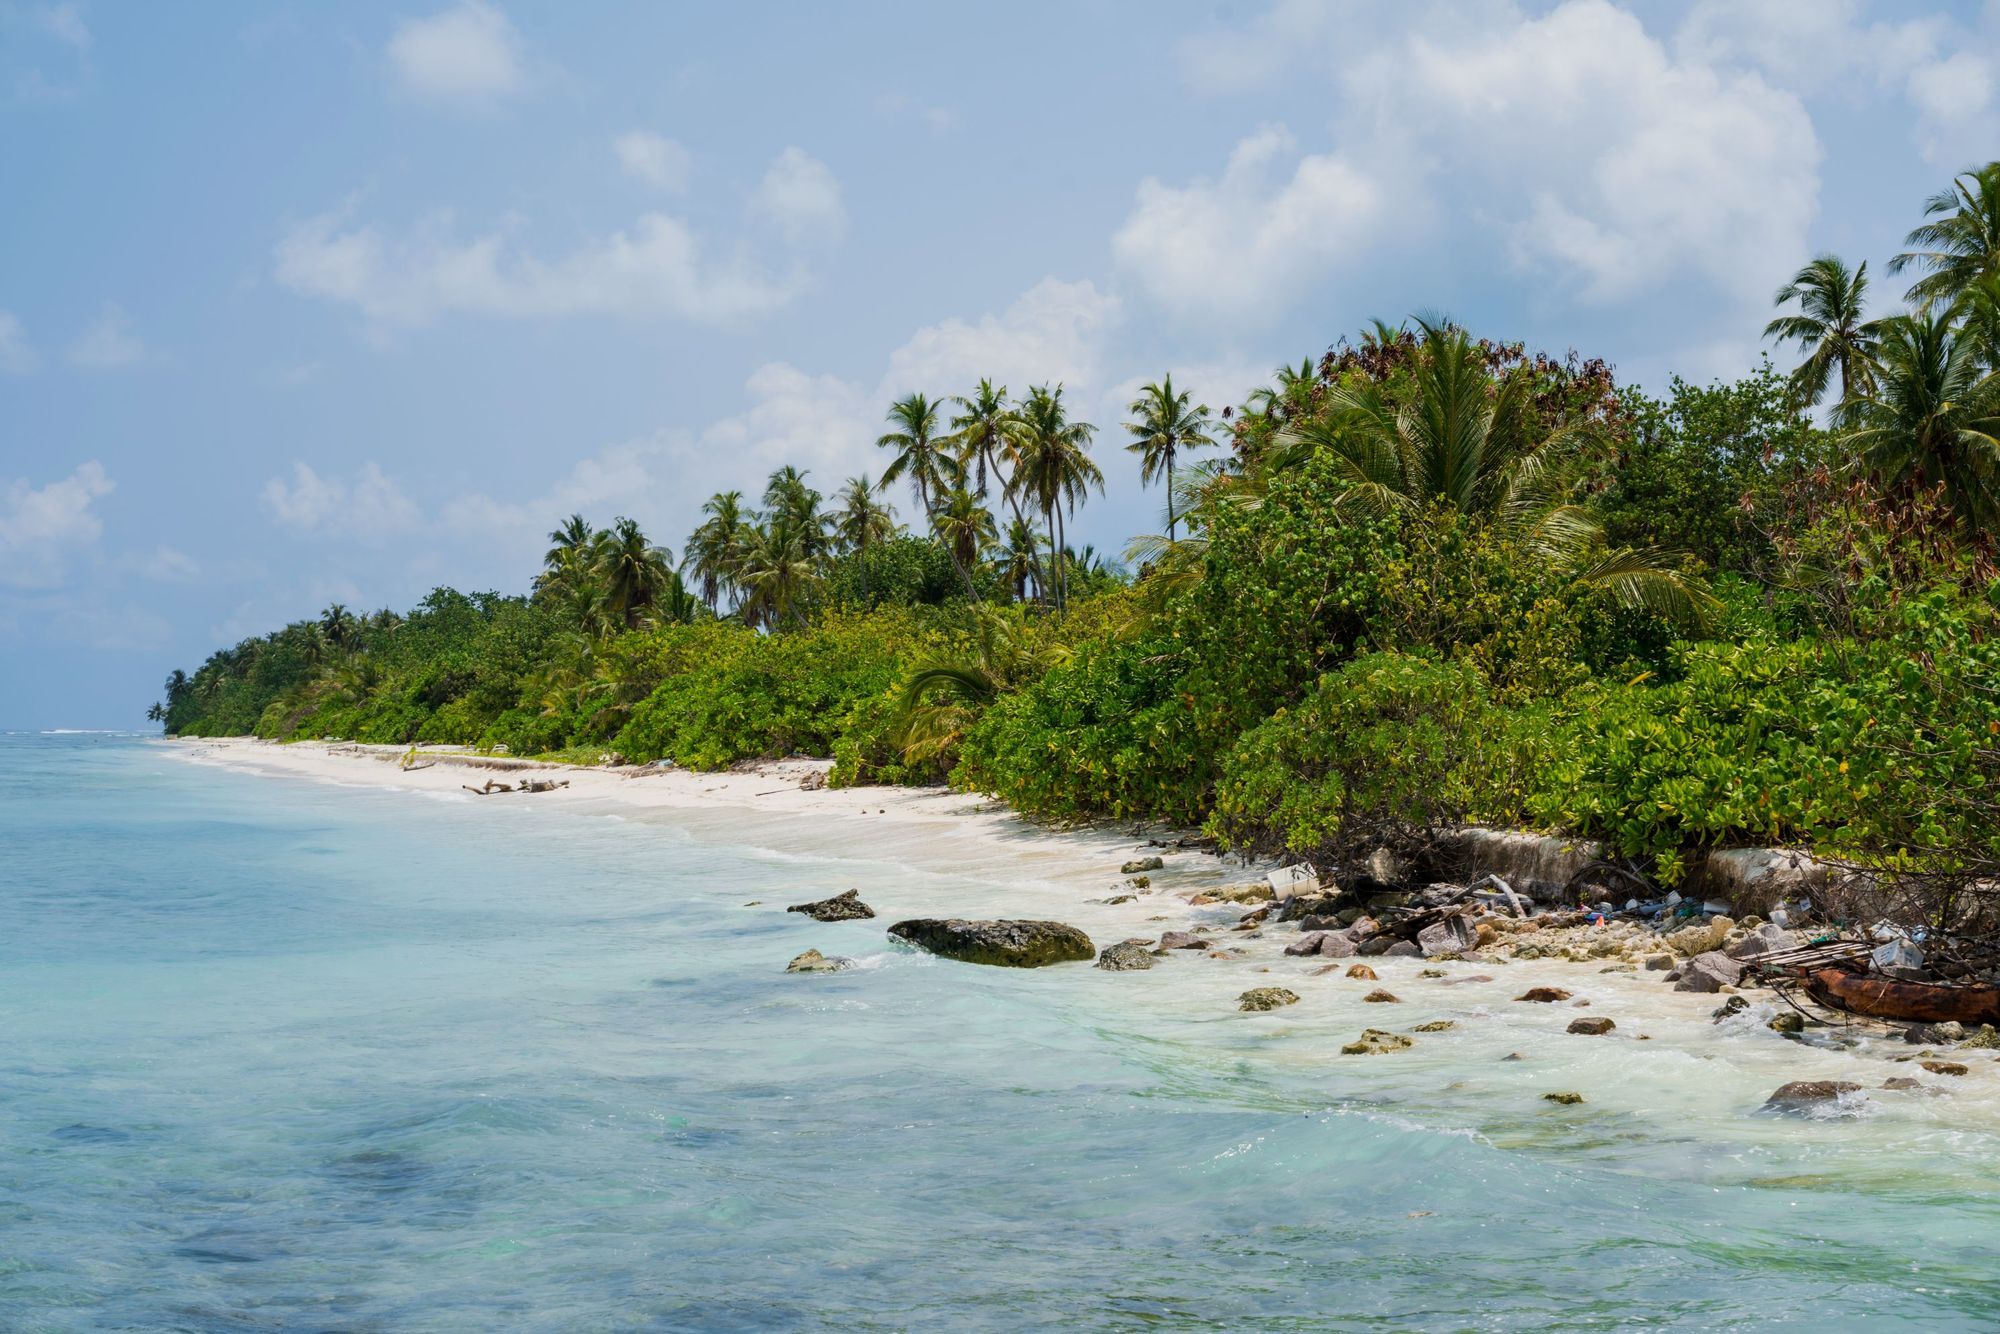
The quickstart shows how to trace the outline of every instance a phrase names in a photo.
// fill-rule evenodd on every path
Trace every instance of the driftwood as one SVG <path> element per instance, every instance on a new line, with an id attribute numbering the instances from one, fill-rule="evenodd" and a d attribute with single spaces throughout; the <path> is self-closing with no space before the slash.
<path id="1" fill-rule="evenodd" d="M 2000 987 L 1989 985 L 1950 985 L 1900 981 L 1866 974 L 1849 967 L 1833 966 L 1812 971 L 1805 979 L 1807 993 L 1822 1004 L 1854 1014 L 1878 1018 L 1935 1023 L 1954 1022 L 1969 1025 L 1992 1024 L 2000 1027 Z"/>
<path id="2" fill-rule="evenodd" d="M 489 779 L 483 786 L 462 785 L 463 789 L 476 795 L 489 795 L 519 792 L 523 794 L 543 793 L 570 786 L 568 780 L 551 781 L 530 779 L 521 783 L 518 789 L 508 784 Z"/>

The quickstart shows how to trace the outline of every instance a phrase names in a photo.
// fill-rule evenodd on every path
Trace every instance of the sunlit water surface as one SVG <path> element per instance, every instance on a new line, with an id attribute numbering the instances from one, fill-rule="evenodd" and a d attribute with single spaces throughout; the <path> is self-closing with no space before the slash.
<path id="1" fill-rule="evenodd" d="M 2000 1316 L 1995 1071 L 1839 1121 L 1777 1120 L 1755 1110 L 1775 1076 L 1815 1077 L 1856 1056 L 1753 1033 L 1710 1035 L 1705 1013 L 1662 1017 L 1653 1044 L 1562 1036 L 1560 1016 L 1505 1009 L 1504 979 L 1481 992 L 1383 971 L 1407 999 L 1392 1023 L 1293 960 L 1284 978 L 1179 958 L 1145 974 L 969 968 L 889 948 L 878 921 L 819 925 L 776 907 L 855 885 L 890 918 L 956 905 L 1005 910 L 1012 854 L 944 863 L 918 831 L 814 831 L 731 810 L 625 816 L 267 778 L 193 763 L 134 737 L 2 735 L 0 746 L 0 1327 L 10 1330 L 492 1330 L 1121 1327 L 1484 1329 L 1990 1327 Z M 1396 1057 L 1340 1058 L 1334 1049 L 1366 1020 L 1393 1027 L 1451 1013 L 1462 1025 Z M 1298 985 L 1308 1002 L 1274 1016 L 1235 1013 L 1233 993 L 1258 981 Z M 811 945 L 865 964 L 830 978 L 783 975 L 784 960 Z M 1539 1096 L 1587 1088 L 1586 1105 L 1559 1109 Z"/>

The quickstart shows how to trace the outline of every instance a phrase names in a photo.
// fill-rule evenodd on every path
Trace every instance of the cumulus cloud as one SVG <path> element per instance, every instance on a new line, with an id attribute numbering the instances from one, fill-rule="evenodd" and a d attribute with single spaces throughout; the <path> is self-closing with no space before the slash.
<path id="1" fill-rule="evenodd" d="M 845 226 L 845 215 L 839 183 L 829 168 L 797 147 L 787 147 L 770 166 L 751 199 L 752 211 L 774 225 L 786 238 L 796 244 L 809 241 L 836 239 Z"/>
<path id="2" fill-rule="evenodd" d="M 373 461 L 363 465 L 352 484 L 332 476 L 323 477 L 303 461 L 294 461 L 291 479 L 273 478 L 264 487 L 260 498 L 266 510 L 282 525 L 305 534 L 352 536 L 368 542 L 415 527 L 420 516 L 416 506 L 397 484 Z"/>
<path id="3" fill-rule="evenodd" d="M 387 43 L 386 58 L 400 86 L 414 97 L 469 108 L 488 107 L 521 89 L 525 83 L 521 37 L 506 16 L 497 9 L 474 0 L 426 18 L 403 20 Z"/>
<path id="4" fill-rule="evenodd" d="M 585 241 L 554 260 L 535 255 L 501 230 L 461 238 L 448 215 L 439 216 L 398 237 L 334 211 L 308 220 L 283 237 L 275 251 L 277 280 L 295 292 L 354 307 L 378 325 L 416 326 L 452 313 L 521 318 L 591 315 L 674 316 L 702 323 L 726 323 L 773 310 L 789 299 L 796 284 L 761 275 L 740 259 L 717 261 L 706 257 L 690 228 L 677 218 L 655 212 L 642 215 L 631 227 Z"/>
<path id="5" fill-rule="evenodd" d="M 135 332 L 133 322 L 128 313 L 114 303 L 107 303 L 98 318 L 69 346 L 68 355 L 72 365 L 95 369 L 113 369 L 135 365 L 145 360 L 148 354 L 145 345 Z"/>
<path id="6" fill-rule="evenodd" d="M 656 439 L 619 444 L 577 462 L 570 471 L 538 496 L 524 501 L 505 501 L 480 492 L 447 501 L 440 514 L 445 525 L 464 533 L 496 539 L 540 554 L 539 538 L 564 516 L 577 512 L 602 525 L 610 510 L 643 518 L 651 512 L 651 501 L 660 487 L 658 466 L 668 453 L 664 443 Z"/>
<path id="7" fill-rule="evenodd" d="M 1091 384 L 1098 378 L 1106 337 L 1120 316 L 1120 302 L 1088 281 L 1064 281 L 1051 277 L 1042 280 L 1003 310 L 969 321 L 954 317 L 921 329 L 891 354 L 877 397 L 890 399 L 914 391 L 938 393 L 962 392 L 982 377 L 990 377 L 1020 393 L 1032 383 L 1063 382 L 1073 386 Z"/>
<path id="8" fill-rule="evenodd" d="M 5 310 L 0 310 L 0 374 L 25 375 L 33 372 L 39 366 L 39 359 L 28 339 L 25 329 L 18 317 Z"/>
<path id="9" fill-rule="evenodd" d="M 50 588 L 62 583 L 68 555 L 94 544 L 102 534 L 102 522 L 92 507 L 95 501 L 111 493 L 116 485 L 99 462 L 92 459 L 65 478 L 37 488 L 24 478 L 11 481 L 0 500 L 0 583 L 20 588 Z"/>
<path id="10" fill-rule="evenodd" d="M 1191 317 L 1228 319 L 1233 312 L 1289 304 L 1301 282 L 1322 279 L 1362 246 L 1385 220 L 1384 193 L 1376 182 L 1338 154 L 1299 155 L 1293 137 L 1281 126 L 1265 126 L 1235 146 L 1220 178 L 1174 187 L 1149 177 L 1140 184 L 1134 209 L 1111 241 L 1114 259 L 1157 303 Z"/>
<path id="11" fill-rule="evenodd" d="M 692 171 L 692 156 L 686 148 L 674 140 L 647 130 L 631 130 L 613 140 L 613 150 L 622 169 L 633 178 L 659 189 L 676 192 L 686 190 Z"/>

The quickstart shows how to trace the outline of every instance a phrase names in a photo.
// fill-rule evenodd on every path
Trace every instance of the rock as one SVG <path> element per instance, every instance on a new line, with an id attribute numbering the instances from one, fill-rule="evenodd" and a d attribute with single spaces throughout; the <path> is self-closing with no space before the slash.
<path id="1" fill-rule="evenodd" d="M 1263 987 L 1245 991 L 1239 998 L 1239 1009 L 1248 1012 L 1268 1011 L 1298 1003 L 1300 998 L 1290 990 L 1280 987 Z"/>
<path id="2" fill-rule="evenodd" d="M 1160 938 L 1160 948 L 1164 950 L 1177 950 L 1206 949 L 1209 943 L 1206 938 L 1190 932 L 1167 931 Z"/>
<path id="3" fill-rule="evenodd" d="M 1332 933 L 1321 931 L 1305 935 L 1299 940 L 1285 947 L 1284 953 L 1289 956 L 1311 956 L 1320 954 L 1322 944 Z"/>
<path id="4" fill-rule="evenodd" d="M 1931 1037 L 1933 1041 L 1948 1043 L 1962 1043 L 1968 1035 L 1963 1025 L 1956 1021 L 1944 1021 L 1931 1026 Z"/>
<path id="5" fill-rule="evenodd" d="M 1739 995 L 1734 995 L 1726 999 L 1722 1005 L 1712 1012 L 1712 1020 L 1717 1022 L 1742 1012 L 1749 1008 L 1749 1002 Z"/>
<path id="6" fill-rule="evenodd" d="M 1418 977 L 1422 979 L 1440 979 L 1448 976 L 1444 969 L 1428 968 L 1419 971 Z"/>
<path id="7" fill-rule="evenodd" d="M 1132 876 L 1163 869 L 1165 864 L 1163 859 L 1157 855 L 1125 862 L 1119 870 L 1122 875 Z"/>
<path id="8" fill-rule="evenodd" d="M 1771 924 L 1764 924 L 1727 948 L 1725 952 L 1733 959 L 1746 962 L 1771 954 L 1794 948 L 1798 940 L 1793 934 Z"/>
<path id="9" fill-rule="evenodd" d="M 1765 1025 L 1773 1031 L 1785 1034 L 1793 1034 L 1802 1033 L 1805 1028 L 1805 1020 L 1799 1013 L 1787 1011 L 1775 1016 Z"/>
<path id="10" fill-rule="evenodd" d="M 1371 992 L 1363 998 L 1364 1003 L 1400 1003 L 1400 999 L 1384 989 L 1378 989 Z"/>
<path id="11" fill-rule="evenodd" d="M 1571 999 L 1571 993 L 1560 988 L 1543 986 L 1531 988 L 1515 1000 L 1522 1002 L 1545 1003 L 1555 1003 Z"/>
<path id="12" fill-rule="evenodd" d="M 1686 958 L 1720 950 L 1735 925 L 1729 918 L 1718 916 L 1706 923 L 1691 925 L 1669 934 L 1663 940 L 1676 953 Z"/>
<path id="13" fill-rule="evenodd" d="M 1525 1056 L 1519 1052 L 1512 1052 L 1500 1059 L 1504 1062 L 1516 1062 L 1526 1060 Z"/>
<path id="14" fill-rule="evenodd" d="M 1646 955 L 1643 962 L 1645 970 L 1652 971 L 1670 971 L 1674 966 L 1674 955 L 1662 953 Z"/>
<path id="15" fill-rule="evenodd" d="M 1132 971 L 1149 969 L 1155 966 L 1153 957 L 1144 945 L 1125 940 L 1109 946 L 1099 954 L 1096 967 L 1110 971 Z"/>
<path id="16" fill-rule="evenodd" d="M 959 919 L 912 919 L 893 924 L 888 931 L 931 952 L 965 962 L 1010 967 L 1036 967 L 1065 962 L 1083 962 L 1095 959 L 1097 950 L 1087 936 L 1076 928 L 1059 922 L 1026 920 L 973 921 Z"/>
<path id="17" fill-rule="evenodd" d="M 1342 1054 L 1385 1054 L 1408 1049 L 1414 1045 L 1412 1038 L 1380 1030 L 1366 1029 L 1356 1042 L 1345 1045 L 1341 1048 Z"/>
<path id="18" fill-rule="evenodd" d="M 1398 940 L 1391 944 L 1386 950 L 1382 951 L 1383 957 L 1422 957 L 1423 951 L 1416 943 L 1405 940 Z"/>
<path id="19" fill-rule="evenodd" d="M 1246 883 L 1225 885 L 1209 891 L 1217 900 L 1238 903 L 1270 902 L 1275 895 L 1267 882 L 1248 882 Z"/>
<path id="20" fill-rule="evenodd" d="M 2000 1048 L 2000 1032 L 1991 1025 L 1982 1024 L 1979 1028 L 1969 1035 L 1961 1045 L 1967 1049 L 1989 1049 Z"/>
<path id="21" fill-rule="evenodd" d="M 1594 843 L 1551 836 L 1470 826 L 1445 835 L 1436 850 L 1438 861 L 1461 868 L 1466 879 L 1473 882 L 1490 873 L 1503 880 L 1520 896 L 1552 902 L 1562 898 L 1573 883 L 1587 882 L 1591 868 L 1603 860 L 1604 850 Z"/>
<path id="22" fill-rule="evenodd" d="M 1476 947 L 1476 930 L 1467 917 L 1455 916 L 1418 931 L 1416 943 L 1423 955 L 1458 954 Z"/>
<path id="23" fill-rule="evenodd" d="M 824 956 L 818 949 L 808 949 L 791 960 L 785 969 L 789 973 L 821 973 L 841 971 L 852 967 L 854 961 L 849 958 Z"/>
<path id="24" fill-rule="evenodd" d="M 1561 1105 L 1579 1105 L 1585 1101 L 1581 1094 L 1574 1092 L 1550 1092 L 1542 1095 L 1544 1100 Z"/>
<path id="25" fill-rule="evenodd" d="M 1345 976 L 1351 979 L 1378 980 L 1378 974 L 1368 965 L 1356 963 L 1346 970 Z"/>
<path id="26" fill-rule="evenodd" d="M 1149 876 L 1139 875 L 1128 879 L 1128 885 L 1133 889 L 1142 891 L 1151 889 L 1151 881 Z"/>
<path id="27" fill-rule="evenodd" d="M 1969 1067 L 1963 1063 L 1938 1060 L 1919 1061 L 1920 1067 L 1934 1074 L 1953 1076 L 1964 1076 L 1969 1074 Z"/>
<path id="28" fill-rule="evenodd" d="M 1886 1090 L 1908 1090 L 1920 1088 L 1922 1084 L 1917 1079 L 1906 1077 L 1892 1077 L 1885 1079 L 1881 1087 Z"/>
<path id="29" fill-rule="evenodd" d="M 1718 951 L 1711 950 L 1694 956 L 1682 967 L 1680 979 L 1673 985 L 1676 991 L 1704 993 L 1720 992 L 1725 986 L 1735 986 L 1741 979 L 1744 968 L 1743 964 Z"/>
<path id="30" fill-rule="evenodd" d="M 1834 1102 L 1843 1095 L 1859 1092 L 1860 1086 L 1852 1082 L 1819 1080 L 1815 1081 L 1796 1081 L 1785 1084 L 1773 1092 L 1766 1101 L 1765 1107 L 1785 1110 L 1798 1110 Z"/>
<path id="31" fill-rule="evenodd" d="M 818 901 L 793 905 L 787 908 L 787 912 L 800 913 L 822 922 L 867 919 L 875 918 L 876 914 L 870 907 L 858 899 L 858 891 L 851 889 L 841 894 Z"/>
<path id="32" fill-rule="evenodd" d="M 1472 974 L 1446 978 L 1442 984 L 1448 986 L 1466 984 L 1489 983 L 1495 980 L 1492 976 L 1481 974 Z"/>
<path id="33" fill-rule="evenodd" d="M 1436 1020 L 1415 1026 L 1412 1031 L 1418 1033 L 1433 1033 L 1447 1031 L 1455 1028 L 1455 1021 L 1447 1020 Z"/>
<path id="34" fill-rule="evenodd" d="M 1612 1032 L 1615 1027 L 1614 1021 L 1606 1017 L 1592 1017 L 1573 1020 L 1567 1027 L 1567 1032 L 1571 1034 L 1600 1036 Z"/>

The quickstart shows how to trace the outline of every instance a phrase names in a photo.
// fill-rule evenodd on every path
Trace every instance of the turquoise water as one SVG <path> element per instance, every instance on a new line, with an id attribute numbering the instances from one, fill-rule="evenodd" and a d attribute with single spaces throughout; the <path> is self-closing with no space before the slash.
<path id="1" fill-rule="evenodd" d="M 1328 1059 L 1318 1039 L 1179 1000 L 1169 968 L 1120 977 L 1081 967 L 1024 973 L 947 964 L 886 947 L 879 922 L 819 925 L 768 907 L 848 886 L 913 902 L 951 893 L 950 877 L 889 837 L 820 853 L 810 832 L 722 811 L 615 817 L 269 778 L 187 763 L 135 738 L 7 735 L 0 747 L 0 1328 L 11 1330 L 492 1330 L 1131 1327 L 1246 1329 L 1983 1328 L 2000 1320 L 1992 1117 L 1966 1114 L 1781 1125 L 1699 1099 L 1702 1072 L 1663 1075 L 1655 1101 L 1555 1111 L 1440 1065 Z M 785 977 L 783 960 L 811 944 L 867 964 L 835 977 Z"/>

